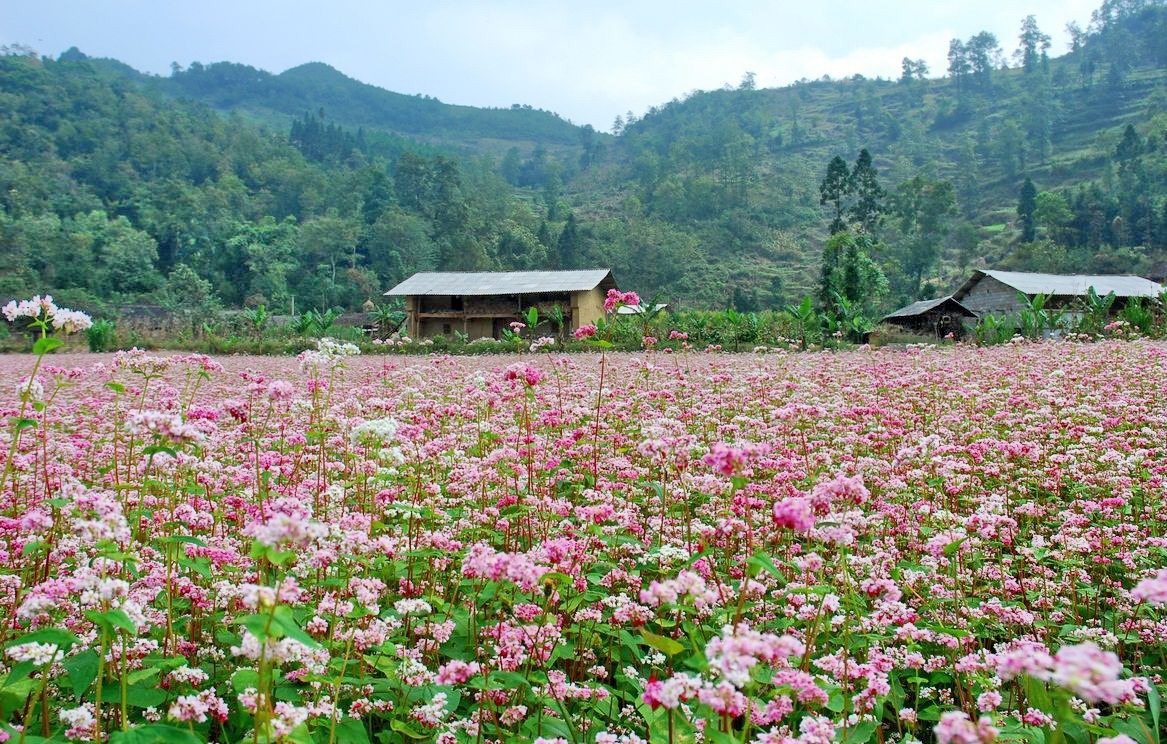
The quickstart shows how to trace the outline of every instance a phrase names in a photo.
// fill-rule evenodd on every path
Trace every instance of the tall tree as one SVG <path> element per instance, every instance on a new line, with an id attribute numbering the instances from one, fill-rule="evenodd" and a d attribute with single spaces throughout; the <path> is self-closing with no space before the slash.
<path id="1" fill-rule="evenodd" d="M 835 156 L 829 163 L 825 177 L 820 186 L 820 204 L 825 205 L 829 204 L 833 206 L 834 216 L 830 224 L 829 233 L 833 234 L 844 231 L 847 227 L 844 218 L 844 201 L 852 192 L 853 181 L 851 173 L 845 160 L 839 156 Z"/>
<path id="2" fill-rule="evenodd" d="M 939 255 L 939 250 L 948 232 L 948 224 L 955 211 L 954 187 L 950 181 L 931 181 L 918 175 L 898 186 L 892 200 L 893 211 L 903 240 L 902 246 L 901 263 L 911 283 L 908 289 L 914 299 L 918 299 L 924 274 L 931 270 Z"/>
<path id="3" fill-rule="evenodd" d="M 959 39 L 951 39 L 947 55 L 948 63 L 948 73 L 955 85 L 958 98 L 962 99 L 967 87 L 967 80 L 972 68 L 969 61 L 968 52 L 963 42 Z"/>
<path id="4" fill-rule="evenodd" d="M 1034 15 L 1028 15 L 1022 22 L 1018 48 L 1014 53 L 1014 58 L 1021 64 L 1023 71 L 1027 74 L 1032 74 L 1048 66 L 1048 53 L 1051 43 L 1050 36 L 1041 32 L 1038 26 Z"/>
<path id="5" fill-rule="evenodd" d="M 1035 214 L 1037 206 L 1037 190 L 1032 180 L 1027 177 L 1021 188 L 1017 208 L 1017 213 L 1021 230 L 1021 240 L 1026 243 L 1033 242 L 1036 237 L 1036 225 Z"/>
<path id="6" fill-rule="evenodd" d="M 886 192 L 877 181 L 877 172 L 873 164 L 872 157 L 865 147 L 860 152 L 850 176 L 855 202 L 851 208 L 852 220 L 868 235 L 881 224 L 885 210 L 884 199 Z"/>
<path id="7" fill-rule="evenodd" d="M 995 35 L 985 30 L 971 37 L 966 43 L 965 47 L 973 78 L 980 89 L 986 91 L 992 87 L 992 72 L 1001 54 L 1000 46 Z"/>
<path id="8" fill-rule="evenodd" d="M 577 267 L 579 261 L 580 239 L 577 222 L 574 213 L 569 213 L 566 221 L 556 243 L 556 269 L 572 269 Z"/>

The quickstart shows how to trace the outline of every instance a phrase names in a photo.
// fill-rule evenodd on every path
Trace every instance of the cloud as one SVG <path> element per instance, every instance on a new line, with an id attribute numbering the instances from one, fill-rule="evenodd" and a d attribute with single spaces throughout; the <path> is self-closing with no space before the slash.
<path id="1" fill-rule="evenodd" d="M 1011 53 L 1023 14 L 1033 12 L 1044 30 L 1055 38 L 1055 54 L 1064 48 L 1064 24 L 1070 20 L 1086 21 L 1099 0 L 1027 0 L 1024 10 L 1006 0 L 984 0 L 976 5 L 925 0 L 837 0 L 829 5 L 772 0 L 732 0 L 716 4 L 701 0 L 591 0 L 573 3 L 547 0 L 432 0 L 422 3 L 335 0 L 325 6 L 310 0 L 208 0 L 197 6 L 112 0 L 99 6 L 63 0 L 42 0 L 35 4 L 17 4 L 0 21 L 0 40 L 32 42 L 50 54 L 76 44 L 86 52 L 113 56 L 146 70 L 165 73 L 170 62 L 235 60 L 276 71 L 307 61 L 325 61 L 357 79 L 403 93 L 424 93 L 451 103 L 503 107 L 519 102 L 555 111 L 577 122 L 607 128 L 617 112 L 640 112 L 695 90 L 738 84 L 746 70 L 755 72 L 760 87 L 782 86 L 802 78 L 865 76 L 898 77 L 902 57 L 925 58 L 934 75 L 944 74 L 948 39 L 990 29 Z"/>

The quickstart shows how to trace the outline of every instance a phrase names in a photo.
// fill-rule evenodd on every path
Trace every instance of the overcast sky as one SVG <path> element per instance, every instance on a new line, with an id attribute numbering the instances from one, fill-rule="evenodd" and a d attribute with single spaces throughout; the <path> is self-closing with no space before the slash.
<path id="1" fill-rule="evenodd" d="M 901 0 L 897 2 L 789 0 L 563 0 L 559 2 L 531 0 L 306 1 L 302 0 L 0 0 L 0 44 L 21 43 L 53 57 L 73 45 L 89 55 L 115 57 L 143 71 L 168 75 L 171 63 L 237 61 L 276 72 L 310 61 L 322 61 L 359 80 L 399 92 L 428 94 L 450 103 L 491 106 L 525 103 L 607 131 L 617 113 L 644 110 L 695 90 L 737 84 L 747 70 L 755 72 L 759 88 L 783 85 L 804 77 L 898 76 L 902 57 L 925 58 L 934 74 L 943 74 L 948 40 L 989 29 L 1011 55 L 1022 16 L 1032 13 L 1054 41 L 1053 54 L 1065 51 L 1067 21 L 1085 24 L 1101 0 Z"/>

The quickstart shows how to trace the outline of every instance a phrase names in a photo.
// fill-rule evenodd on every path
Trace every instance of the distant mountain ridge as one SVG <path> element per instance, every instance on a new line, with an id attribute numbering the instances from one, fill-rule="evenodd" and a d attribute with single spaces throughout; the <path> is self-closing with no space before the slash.
<path id="1" fill-rule="evenodd" d="M 560 147 L 578 145 L 581 128 L 551 112 L 517 104 L 507 108 L 485 108 L 445 103 L 433 97 L 398 93 L 356 80 L 323 62 L 307 62 L 277 74 L 235 62 L 193 63 L 185 69 L 177 66 L 168 78 L 143 74 L 116 60 L 90 58 L 74 47 L 60 57 L 67 61 L 86 61 L 175 97 L 192 99 L 222 111 L 243 111 L 264 119 L 284 119 L 322 110 L 328 118 L 347 127 L 377 130 L 429 141 L 476 149 L 491 141 Z"/>

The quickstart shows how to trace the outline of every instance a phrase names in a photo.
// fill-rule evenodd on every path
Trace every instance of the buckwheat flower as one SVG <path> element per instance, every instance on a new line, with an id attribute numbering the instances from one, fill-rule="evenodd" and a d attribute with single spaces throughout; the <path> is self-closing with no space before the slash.
<path id="1" fill-rule="evenodd" d="M 996 691 L 988 691 L 979 695 L 977 699 L 977 706 L 979 711 L 984 712 L 989 712 L 996 709 L 1001 705 L 1002 697 L 1000 693 Z"/>
<path id="2" fill-rule="evenodd" d="M 306 707 L 296 706 L 290 703 L 281 701 L 275 704 L 273 711 L 275 716 L 270 723 L 273 736 L 277 739 L 290 735 L 293 731 L 308 719 L 309 711 Z"/>
<path id="3" fill-rule="evenodd" d="M 61 710 L 58 714 L 59 719 L 66 727 L 65 736 L 70 739 L 81 740 L 91 740 L 96 732 L 96 719 L 94 713 L 94 707 L 92 703 L 87 703 L 75 708 Z"/>
<path id="4" fill-rule="evenodd" d="M 45 393 L 43 385 L 39 379 L 26 376 L 17 383 L 15 387 L 15 392 L 18 399 L 28 403 L 39 403 L 45 401 Z"/>
<path id="5" fill-rule="evenodd" d="M 1131 592 L 1132 598 L 1139 602 L 1146 602 L 1151 605 L 1162 606 L 1167 605 L 1167 568 L 1162 568 L 1152 577 L 1140 581 Z"/>
<path id="6" fill-rule="evenodd" d="M 57 309 L 52 297 L 48 295 L 42 297 L 38 295 L 29 300 L 10 301 L 1 311 L 10 322 L 14 322 L 17 318 L 26 317 L 33 319 L 37 319 L 44 315 L 49 318 Z"/>
<path id="7" fill-rule="evenodd" d="M 947 711 L 941 715 L 940 721 L 935 727 L 933 731 L 938 744 L 989 744 L 995 740 L 999 732 L 988 717 L 981 717 L 977 723 L 973 723 L 964 711 Z"/>
<path id="8" fill-rule="evenodd" d="M 209 679 L 209 675 L 201 669 L 184 665 L 170 672 L 169 678 L 174 682 L 188 684 L 194 686 L 200 685 Z"/>
<path id="9" fill-rule="evenodd" d="M 1126 734 L 1118 734 L 1112 737 L 1104 737 L 1097 739 L 1096 744 L 1137 744 L 1137 742 Z"/>
<path id="10" fill-rule="evenodd" d="M 780 667 L 789 667 L 789 657 L 801 655 L 805 650 L 803 643 L 790 635 L 779 636 L 772 633 L 761 633 L 743 624 L 737 626 L 725 625 L 721 635 L 709 641 L 705 650 L 710 668 L 714 673 L 738 687 L 742 687 L 749 683 L 751 669 L 761 662 Z"/>
<path id="11" fill-rule="evenodd" d="M 317 351 L 330 356 L 355 356 L 360 354 L 360 348 L 350 342 L 341 342 L 335 339 L 328 337 L 317 340 Z"/>
<path id="12" fill-rule="evenodd" d="M 90 316 L 84 312 L 59 308 L 50 314 L 50 320 L 52 325 L 55 329 L 64 333 L 69 334 L 88 329 L 92 326 L 92 320 Z"/>
<path id="13" fill-rule="evenodd" d="M 208 706 L 198 695 L 184 695 L 178 697 L 171 705 L 167 714 L 170 719 L 183 722 L 195 722 L 202 723 L 207 721 Z"/>
<path id="14" fill-rule="evenodd" d="M 272 401 L 277 401 L 289 399 L 293 397 L 295 393 L 295 388 L 291 383 L 284 380 L 274 380 L 267 384 L 265 391 L 267 398 Z"/>
<path id="15" fill-rule="evenodd" d="M 504 379 L 508 381 L 520 381 L 529 387 L 533 387 L 546 378 L 546 373 L 541 369 L 532 365 L 524 363 L 516 363 L 507 367 L 504 373 Z"/>
<path id="16" fill-rule="evenodd" d="M 459 660 L 452 660 L 440 667 L 435 677 L 436 684 L 443 685 L 453 685 L 462 684 L 478 674 L 481 666 L 476 662 L 466 662 Z"/>
<path id="17" fill-rule="evenodd" d="M 815 517 L 813 509 L 809 501 L 805 498 L 795 497 L 776 502 L 773 507 L 773 522 L 778 526 L 801 532 L 808 532 L 814 527 Z"/>
<path id="18" fill-rule="evenodd" d="M 622 306 L 638 306 L 641 302 L 638 294 L 634 292 L 621 292 L 615 289 L 609 289 L 603 305 L 605 313 L 610 313 Z"/>
<path id="19" fill-rule="evenodd" d="M 722 442 L 718 442 L 713 445 L 710 450 L 702 459 L 703 463 L 722 475 L 729 476 L 747 467 L 764 450 L 761 445 L 749 442 L 732 445 Z"/>
<path id="20" fill-rule="evenodd" d="M 252 522 L 243 527 L 242 533 L 269 547 L 278 548 L 304 548 L 316 540 L 325 537 L 328 533 L 328 527 L 313 519 L 311 503 L 288 497 L 282 497 L 269 503 L 269 518 L 264 522 Z"/>
<path id="21" fill-rule="evenodd" d="M 584 324 L 573 331 L 573 337 L 577 340 L 581 340 L 595 336 L 597 332 L 597 327 L 593 324 Z"/>
<path id="22" fill-rule="evenodd" d="M 432 606 L 424 600 L 420 599 L 402 599 L 394 603 L 394 608 L 401 616 L 421 616 L 430 614 L 433 610 Z"/>
<path id="23" fill-rule="evenodd" d="M 42 666 L 50 663 L 56 658 L 61 650 L 56 644 L 31 642 L 10 647 L 5 652 L 8 657 L 16 662 L 30 662 L 37 666 Z"/>
<path id="24" fill-rule="evenodd" d="M 153 435 L 176 444 L 193 443 L 199 444 L 205 442 L 206 436 L 194 426 L 183 421 L 179 415 L 158 411 L 148 411 L 134 412 L 127 417 L 126 428 L 136 436 Z"/>
<path id="25" fill-rule="evenodd" d="M 414 707 L 410 712 L 410 717 L 428 727 L 435 727 L 441 724 L 449 714 L 447 707 L 447 695 L 443 692 L 436 693 L 429 703 Z"/>
<path id="26" fill-rule="evenodd" d="M 373 444 L 381 443 L 385 444 L 393 442 L 397 439 L 398 424 L 396 420 L 390 417 L 367 421 L 355 427 L 350 434 L 350 441 L 354 444 L 368 443 Z"/>
<path id="27" fill-rule="evenodd" d="M 1137 699 L 1133 679 L 1119 679 L 1123 666 L 1116 654 L 1101 649 L 1092 642 L 1061 647 L 1054 657 L 1054 665 L 1050 678 L 1052 682 L 1068 689 L 1084 700 L 1091 703 L 1103 702 L 1113 705 L 1132 702 Z"/>

